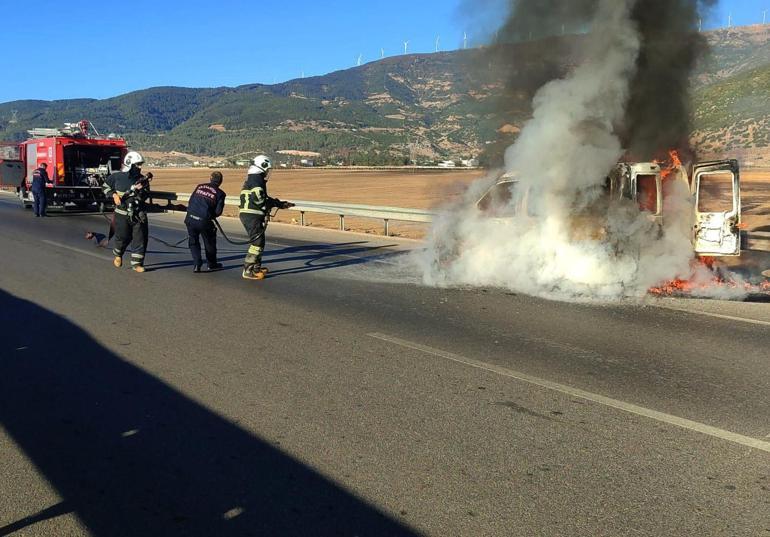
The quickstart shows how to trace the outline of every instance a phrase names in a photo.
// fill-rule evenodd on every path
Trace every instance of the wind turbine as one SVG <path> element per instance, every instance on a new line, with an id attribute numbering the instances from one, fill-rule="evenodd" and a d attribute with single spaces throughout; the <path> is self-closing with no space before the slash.
<path id="1" fill-rule="evenodd" d="M 766 23 L 766 19 L 768 10 L 764 10 L 763 13 L 763 20 L 762 24 L 765 25 Z"/>
<path id="2" fill-rule="evenodd" d="M 11 118 L 9 121 L 10 124 L 16 124 L 18 121 L 18 111 L 16 110 L 12 110 L 11 113 Z"/>
<path id="3" fill-rule="evenodd" d="M 362 54 L 359 54 L 357 61 L 357 66 L 361 66 L 362 62 Z"/>
<path id="4" fill-rule="evenodd" d="M 384 48 L 381 48 L 381 59 L 384 59 L 385 55 Z"/>
<path id="5" fill-rule="evenodd" d="M 463 39 L 463 49 L 466 50 L 467 48 L 468 40 L 467 36 L 467 32 L 464 32 Z"/>
<path id="6" fill-rule="evenodd" d="M 435 43 L 435 52 L 439 52 L 440 42 L 440 36 L 437 36 Z"/>
<path id="7" fill-rule="evenodd" d="M 404 44 L 404 54 L 407 54 L 408 50 L 409 41 L 405 41 Z"/>
<path id="8" fill-rule="evenodd" d="M 731 28 L 732 28 L 732 13 L 729 13 L 728 20 L 728 29 Z"/>
<path id="9" fill-rule="evenodd" d="M 702 32 L 702 18 L 699 18 L 699 22 L 698 29 L 699 33 Z"/>

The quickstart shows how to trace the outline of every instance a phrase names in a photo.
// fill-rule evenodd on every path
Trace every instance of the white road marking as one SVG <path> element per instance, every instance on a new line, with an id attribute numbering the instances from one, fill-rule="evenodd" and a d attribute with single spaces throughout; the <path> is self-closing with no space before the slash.
<path id="1" fill-rule="evenodd" d="M 721 429 L 698 422 L 643 407 L 576 388 L 536 377 L 500 366 L 483 362 L 417 343 L 378 333 L 368 333 L 370 337 L 446 359 L 451 361 L 525 382 L 544 388 L 634 414 L 738 444 L 770 453 L 770 442 Z"/>
<path id="2" fill-rule="evenodd" d="M 73 251 L 85 255 L 91 256 L 101 260 L 110 261 L 112 258 L 100 255 L 96 253 L 80 249 L 56 242 L 42 239 L 41 242 L 45 243 L 49 245 L 68 250 Z"/>
<path id="3" fill-rule="evenodd" d="M 675 311 L 700 315 L 707 316 L 720 319 L 736 321 L 765 326 L 770 326 L 770 321 L 766 321 L 726 315 L 702 311 L 664 305 L 654 304 L 654 307 Z"/>

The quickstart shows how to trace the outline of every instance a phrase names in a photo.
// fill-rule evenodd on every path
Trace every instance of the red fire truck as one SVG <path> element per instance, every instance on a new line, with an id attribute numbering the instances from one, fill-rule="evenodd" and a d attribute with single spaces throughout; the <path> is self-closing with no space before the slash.
<path id="1" fill-rule="evenodd" d="M 29 131 L 30 138 L 19 145 L 19 154 L 23 169 L 24 177 L 19 194 L 21 202 L 26 209 L 32 206 L 31 182 L 33 173 L 42 163 L 47 163 L 49 176 L 52 182 L 47 191 L 47 206 L 64 209 L 68 207 L 85 208 L 92 207 L 102 209 L 111 202 L 105 199 L 101 188 L 106 177 L 114 171 L 119 171 L 124 157 L 128 150 L 126 140 L 115 135 L 105 136 L 99 135 L 88 121 L 84 120 L 77 123 L 70 123 L 59 129 L 34 129 Z"/>

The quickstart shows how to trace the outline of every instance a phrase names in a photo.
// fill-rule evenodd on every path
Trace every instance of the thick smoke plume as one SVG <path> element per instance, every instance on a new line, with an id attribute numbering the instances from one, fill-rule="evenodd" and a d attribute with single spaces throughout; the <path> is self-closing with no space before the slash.
<path id="1" fill-rule="evenodd" d="M 697 30 L 700 13 L 715 3 L 715 0 L 638 0 L 632 12 L 632 18 L 641 36 L 641 47 L 636 64 L 636 73 L 630 84 L 631 94 L 622 128 L 625 147 L 635 159 L 661 158 L 669 148 L 677 148 L 682 156 L 689 159 L 695 156 L 688 141 L 691 131 L 691 118 L 690 79 L 697 62 L 707 50 L 706 39 Z"/>
<path id="2" fill-rule="evenodd" d="M 465 284 L 502 286 L 532 294 L 563 297 L 593 297 L 608 298 L 644 294 L 653 285 L 675 278 L 709 278 L 706 269 L 693 268 L 690 235 L 691 201 L 685 173 L 681 168 L 674 172 L 680 179 L 666 182 L 664 227 L 660 227 L 631 200 L 608 200 L 603 189 L 607 175 L 617 162 L 630 155 L 636 160 L 649 160 L 672 149 L 689 150 L 689 74 L 704 46 L 693 30 L 704 2 L 683 0 L 521 0 L 510 5 L 510 17 L 497 34 L 497 41 L 509 42 L 556 33 L 568 22 L 580 25 L 585 34 L 583 62 L 563 78 L 549 82 L 538 91 L 533 101 L 533 116 L 505 156 L 505 170 L 515 175 L 516 185 L 497 202 L 496 213 L 504 218 L 491 218 L 476 207 L 477 199 L 496 181 L 496 174 L 470 188 L 464 200 L 436 220 L 428 253 L 420 258 L 425 281 L 431 284 Z"/>
<path id="3" fill-rule="evenodd" d="M 632 157 L 639 160 L 665 157 L 667 150 L 676 149 L 686 158 L 693 155 L 688 139 L 691 129 L 690 77 L 698 60 L 707 50 L 706 38 L 696 30 L 703 13 L 715 4 L 717 0 L 637 0 L 630 9 L 629 15 L 639 37 L 639 48 L 629 86 L 630 96 L 622 122 L 618 126 L 622 143 Z M 494 34 L 494 44 L 512 43 L 569 33 L 593 32 L 590 24 L 597 16 L 600 0 L 509 0 L 507 7 L 508 19 Z M 511 68 L 493 47 L 489 51 L 499 66 L 507 70 Z M 661 121 L 665 121 L 665 128 L 661 128 Z M 491 5 L 495 0 L 487 0 Z"/>

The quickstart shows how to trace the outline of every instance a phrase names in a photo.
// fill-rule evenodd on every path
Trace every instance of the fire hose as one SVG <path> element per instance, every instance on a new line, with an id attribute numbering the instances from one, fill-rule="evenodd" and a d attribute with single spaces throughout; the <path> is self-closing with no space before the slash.
<path id="1" fill-rule="evenodd" d="M 252 239 L 241 241 L 236 241 L 231 239 L 224 230 L 218 220 L 214 217 L 213 221 L 221 234 L 225 241 L 234 246 L 244 246 L 252 243 Z M 151 234 L 148 234 L 148 237 L 170 248 L 181 249 L 188 249 L 188 247 L 179 246 L 189 239 L 189 235 L 173 244 Z M 271 218 L 275 217 L 279 208 L 275 206 L 267 216 L 265 224 L 262 228 L 261 232 L 255 237 L 256 241 L 260 239 L 265 235 L 267 224 Z M 112 221 L 104 212 L 103 205 L 99 213 L 109 224 L 112 228 Z M 92 190 L 91 193 L 95 203 L 98 203 Z"/>
<path id="2" fill-rule="evenodd" d="M 236 241 L 231 239 L 224 230 L 216 217 L 213 220 L 214 225 L 215 224 L 225 241 L 234 246 L 242 246 L 251 244 L 255 240 L 260 240 L 266 231 L 267 224 L 271 218 L 272 218 L 276 215 L 279 208 L 276 207 L 267 215 L 265 225 L 262 226 L 262 230 L 254 239 L 250 239 L 243 241 Z M 189 236 L 188 236 L 173 244 L 171 244 L 159 238 L 149 234 L 149 237 L 158 242 L 172 248 L 187 249 L 187 247 L 178 246 L 188 240 Z"/>

